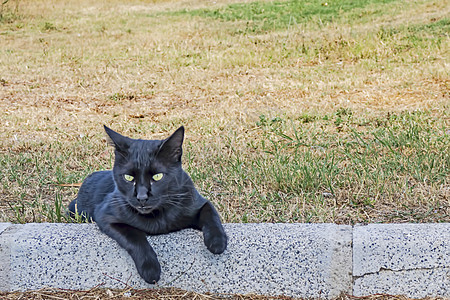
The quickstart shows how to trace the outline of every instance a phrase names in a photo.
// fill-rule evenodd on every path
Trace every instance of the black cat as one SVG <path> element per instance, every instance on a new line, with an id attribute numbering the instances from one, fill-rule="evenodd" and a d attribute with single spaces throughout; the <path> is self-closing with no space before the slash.
<path id="1" fill-rule="evenodd" d="M 150 235 L 163 234 L 187 228 L 192 228 L 202 230 L 205 244 L 209 251 L 215 254 L 221 254 L 227 247 L 227 238 L 217 212 L 211 203 L 199 194 L 189 176 L 182 168 L 181 160 L 184 135 L 184 128 L 180 127 L 168 138 L 164 140 L 137 140 L 123 136 L 104 126 L 112 144 L 115 148 L 115 163 L 112 171 L 103 171 L 95 172 L 87 177 L 80 188 L 77 198 L 69 204 L 69 214 L 73 216 L 80 215 L 84 218 L 94 220 L 102 231 L 113 239 L 131 255 L 139 273 L 147 283 L 156 283 L 160 278 L 161 269 L 156 254 L 148 242 L 146 236 Z"/>

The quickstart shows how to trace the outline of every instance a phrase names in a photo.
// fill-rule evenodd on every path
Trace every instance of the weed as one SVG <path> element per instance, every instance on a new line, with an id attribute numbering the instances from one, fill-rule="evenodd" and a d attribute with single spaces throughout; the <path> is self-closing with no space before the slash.
<path id="1" fill-rule="evenodd" d="M 44 22 L 44 24 L 42 26 L 42 30 L 44 31 L 48 31 L 57 30 L 57 27 L 50 22 Z"/>
<path id="2" fill-rule="evenodd" d="M 134 95 L 128 95 L 120 93 L 114 93 L 113 95 L 109 96 L 109 99 L 116 102 L 119 102 L 123 100 L 133 100 L 137 97 Z"/>

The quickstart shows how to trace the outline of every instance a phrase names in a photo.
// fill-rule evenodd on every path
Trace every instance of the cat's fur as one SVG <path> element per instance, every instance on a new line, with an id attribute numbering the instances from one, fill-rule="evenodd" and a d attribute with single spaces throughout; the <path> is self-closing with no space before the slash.
<path id="1" fill-rule="evenodd" d="M 150 235 L 163 234 L 187 228 L 192 228 L 202 230 L 206 247 L 211 253 L 220 254 L 227 248 L 227 238 L 217 212 L 211 203 L 199 194 L 188 174 L 182 169 L 181 160 L 184 135 L 184 128 L 181 127 L 165 140 L 136 140 L 121 135 L 105 126 L 105 130 L 109 137 L 111 143 L 115 148 L 115 163 L 112 171 L 103 171 L 95 172 L 87 177 L 80 188 L 77 198 L 69 204 L 69 213 L 73 216 L 77 214 L 96 221 L 100 230 L 112 238 L 131 255 L 139 273 L 146 282 L 154 283 L 160 279 L 161 268 L 156 254 L 148 242 L 146 236 Z M 163 174 L 162 180 L 155 181 L 152 176 L 159 173 Z M 130 181 L 130 174 L 135 179 Z"/>

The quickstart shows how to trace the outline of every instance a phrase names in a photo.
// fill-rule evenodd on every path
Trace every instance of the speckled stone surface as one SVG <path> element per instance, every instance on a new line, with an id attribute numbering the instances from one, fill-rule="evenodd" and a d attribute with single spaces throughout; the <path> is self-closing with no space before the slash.
<path id="1" fill-rule="evenodd" d="M 187 230 L 166 235 L 148 237 L 162 264 L 162 276 L 158 286 L 163 287 L 170 286 L 199 292 L 228 293 L 249 293 L 330 299 L 338 296 L 341 292 L 361 296 L 379 293 L 388 294 L 400 294 L 415 298 L 430 296 L 450 297 L 450 224 L 376 224 L 352 227 L 329 224 L 224 224 L 229 238 L 229 248 L 221 255 L 212 255 L 204 246 L 201 231 Z M 127 253 L 112 240 L 100 232 L 95 224 L 27 224 L 23 225 L 0 223 L 0 291 L 38 289 L 46 286 L 71 289 L 89 289 L 96 286 L 124 288 L 128 285 L 137 288 L 150 288 L 155 286 L 145 283 L 137 274 L 134 263 Z"/>
<path id="2" fill-rule="evenodd" d="M 12 225 L 11 223 L 0 223 L 0 234 L 2 234 L 2 232 L 6 230 L 6 229 Z"/>
<path id="3" fill-rule="evenodd" d="M 334 298 L 342 292 L 350 293 L 352 286 L 352 263 L 351 259 L 352 227 L 329 224 L 225 224 L 226 231 L 229 236 L 229 247 L 222 255 L 212 255 L 204 246 L 201 232 L 190 230 L 159 236 L 150 236 L 149 240 L 158 255 L 162 268 L 162 276 L 158 286 L 170 286 L 202 292 L 227 293 L 250 293 L 304 297 Z M 145 282 L 137 274 L 132 258 L 111 239 L 99 232 L 95 224 L 26 224 L 24 225 L 13 225 L 0 235 L 0 261 L 9 261 L 9 268 L 5 268 L 2 272 L 8 272 L 0 286 L 2 290 L 16 290 L 37 289 L 46 286 L 73 289 L 87 289 L 97 286 L 124 288 L 126 284 L 138 288 L 153 287 Z"/>
<path id="4" fill-rule="evenodd" d="M 379 293 L 410 296 L 416 298 L 430 296 L 441 296 L 450 297 L 450 224 L 372 224 L 364 226 L 355 226 L 353 232 L 353 267 L 354 285 L 353 292 L 355 296 L 361 296 Z"/>
<path id="5" fill-rule="evenodd" d="M 12 223 L 0 223 L 0 290 L 10 290 L 9 281 L 10 269 L 9 271 L 10 263 L 10 259 L 9 261 L 10 253 L 10 235 L 6 234 L 2 236 L 2 234 L 9 229 Z"/>

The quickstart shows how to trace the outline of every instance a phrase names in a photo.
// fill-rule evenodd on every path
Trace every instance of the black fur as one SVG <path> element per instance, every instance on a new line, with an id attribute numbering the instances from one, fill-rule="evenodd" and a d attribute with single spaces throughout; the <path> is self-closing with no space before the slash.
<path id="1" fill-rule="evenodd" d="M 73 216 L 77 214 L 89 219 L 94 220 L 102 231 L 113 239 L 131 255 L 139 273 L 147 283 L 156 283 L 160 278 L 161 269 L 156 254 L 148 242 L 146 236 L 150 235 L 163 234 L 187 228 L 192 228 L 202 230 L 206 247 L 214 254 L 221 254 L 227 248 L 227 237 L 221 224 L 219 215 L 211 203 L 199 194 L 188 174 L 181 167 L 182 146 L 185 128 L 181 127 L 165 140 L 136 140 L 121 135 L 105 126 L 105 130 L 109 137 L 111 143 L 115 148 L 115 163 L 112 171 L 101 171 L 93 173 L 87 177 L 80 188 L 77 198 L 69 204 L 69 214 Z M 163 173 L 163 178 L 155 182 L 153 175 Z"/>

